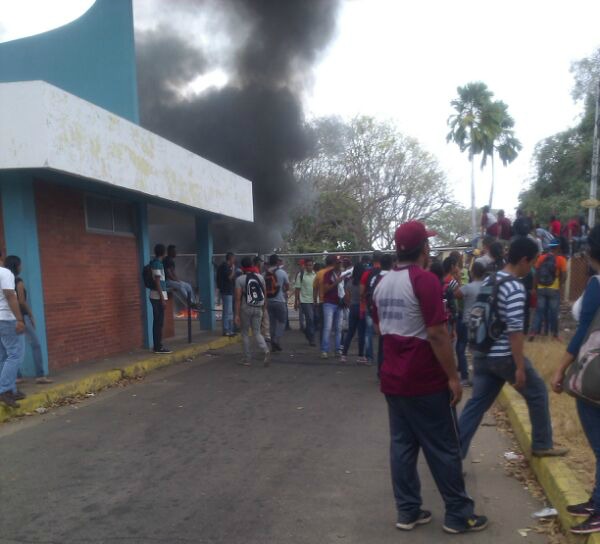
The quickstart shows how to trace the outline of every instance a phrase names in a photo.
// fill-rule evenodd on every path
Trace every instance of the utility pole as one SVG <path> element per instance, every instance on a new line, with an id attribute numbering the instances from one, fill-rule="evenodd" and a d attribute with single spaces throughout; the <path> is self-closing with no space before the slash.
<path id="1" fill-rule="evenodd" d="M 599 169 L 600 139 L 600 81 L 599 79 L 596 99 L 595 122 L 594 129 L 592 167 L 591 171 L 590 194 L 590 206 L 588 212 L 588 222 L 590 230 L 595 225 L 597 201 L 597 190 Z"/>

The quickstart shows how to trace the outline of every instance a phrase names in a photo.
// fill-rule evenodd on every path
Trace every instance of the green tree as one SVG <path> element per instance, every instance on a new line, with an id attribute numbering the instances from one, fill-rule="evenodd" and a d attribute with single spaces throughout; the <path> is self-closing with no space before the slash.
<path id="1" fill-rule="evenodd" d="M 595 117 L 595 95 L 600 73 L 600 48 L 589 57 L 573 63 L 571 69 L 575 79 L 572 94 L 574 100 L 583 103 L 583 111 L 578 123 L 573 127 L 546 138 L 537 144 L 534 154 L 535 175 L 529 188 L 520 194 L 520 207 L 529 211 L 533 211 L 543 224 L 553 213 L 564 218 L 584 213 L 580 204 L 589 195 L 589 182 L 591 174 L 592 145 Z"/>
<path id="2" fill-rule="evenodd" d="M 484 109 L 482 116 L 483 120 L 482 124 L 487 128 L 487 136 L 482 154 L 482 161 L 481 166 L 483 170 L 489 156 L 491 160 L 491 166 L 492 180 L 490 188 L 489 207 L 493 208 L 493 201 L 495 185 L 495 155 L 497 153 L 503 165 L 507 166 L 517 158 L 519 152 L 522 148 L 522 145 L 515 135 L 514 130 L 514 120 L 508 112 L 508 105 L 502 101 L 497 100 L 489 103 Z"/>
<path id="3" fill-rule="evenodd" d="M 447 142 L 453 142 L 457 144 L 461 152 L 468 151 L 468 158 L 471 163 L 471 221 L 472 235 L 477 236 L 477 224 L 475 196 L 475 172 L 474 157 L 490 147 L 490 143 L 496 138 L 498 131 L 498 125 L 491 113 L 490 106 L 493 94 L 483 82 L 474 82 L 457 88 L 458 97 L 451 101 L 451 105 L 456 112 L 447 120 L 450 131 L 447 136 Z"/>
<path id="4" fill-rule="evenodd" d="M 428 222 L 428 227 L 437 232 L 434 243 L 448 246 L 452 246 L 466 243 L 470 236 L 471 229 L 470 212 L 471 211 L 457 204 L 451 206 L 447 206 L 431 217 Z"/>
<path id="5" fill-rule="evenodd" d="M 318 119 L 313 124 L 317 144 L 312 157 L 296 166 L 296 176 L 302 186 L 311 188 L 314 194 L 333 193 L 348 197 L 357 207 L 354 218 L 362 227 L 366 236 L 362 249 L 388 249 L 393 247 L 395 230 L 398 224 L 411 219 L 427 220 L 446 205 L 453 203 L 452 194 L 446 179 L 435 158 L 420 147 L 417 141 L 401 134 L 393 124 L 362 116 L 347 122 L 335 117 Z"/>

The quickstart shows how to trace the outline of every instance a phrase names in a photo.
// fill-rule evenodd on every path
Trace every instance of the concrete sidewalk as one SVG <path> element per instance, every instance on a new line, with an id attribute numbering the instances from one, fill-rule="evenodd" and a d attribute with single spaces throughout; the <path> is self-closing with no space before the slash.
<path id="1" fill-rule="evenodd" d="M 54 383 L 45 385 L 37 384 L 33 378 L 26 379 L 26 383 L 20 384 L 18 388 L 27 395 L 26 399 L 19 401 L 20 408 L 11 409 L 0 403 L 0 422 L 19 416 L 33 414 L 70 397 L 77 397 L 96 392 L 116 384 L 123 379 L 132 378 L 144 375 L 156 369 L 184 361 L 207 351 L 218 349 L 239 341 L 239 337 L 227 338 L 216 332 L 194 333 L 192 344 L 188 343 L 186 338 L 180 336 L 167 343 L 174 353 L 166 355 L 157 355 L 147 350 L 137 350 L 121 355 L 74 365 L 54 372 L 51 376 Z"/>

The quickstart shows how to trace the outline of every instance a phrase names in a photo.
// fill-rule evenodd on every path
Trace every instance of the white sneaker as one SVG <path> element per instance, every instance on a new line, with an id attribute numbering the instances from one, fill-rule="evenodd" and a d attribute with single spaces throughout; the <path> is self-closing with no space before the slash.
<path id="1" fill-rule="evenodd" d="M 326 352 L 321 352 L 320 358 L 323 359 L 328 359 L 328 353 Z"/>

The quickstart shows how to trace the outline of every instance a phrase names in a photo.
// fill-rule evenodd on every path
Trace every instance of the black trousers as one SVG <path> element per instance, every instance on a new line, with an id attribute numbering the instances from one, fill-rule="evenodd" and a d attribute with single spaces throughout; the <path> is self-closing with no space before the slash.
<path id="1" fill-rule="evenodd" d="M 162 339 L 164 320 L 164 308 L 161 300 L 150 299 L 152 307 L 153 313 L 153 347 L 154 351 L 159 350 L 163 347 L 162 343 Z"/>

